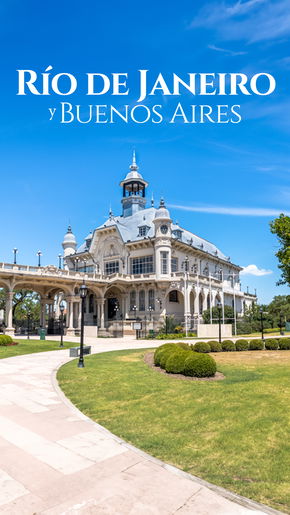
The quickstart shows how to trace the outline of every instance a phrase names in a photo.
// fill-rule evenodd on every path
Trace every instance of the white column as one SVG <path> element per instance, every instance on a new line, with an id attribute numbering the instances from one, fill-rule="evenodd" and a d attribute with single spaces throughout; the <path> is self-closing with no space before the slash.
<path id="1" fill-rule="evenodd" d="M 82 302 L 81 299 L 78 303 L 78 329 L 82 328 L 81 327 L 81 308 Z"/>
<path id="2" fill-rule="evenodd" d="M 195 315 L 199 315 L 199 296 L 200 292 L 199 288 L 196 288 L 195 290 L 194 307 L 194 313 Z"/>
<path id="3" fill-rule="evenodd" d="M 69 318 L 69 329 L 73 329 L 73 303 L 74 302 L 70 301 L 70 305 Z"/>
<path id="4" fill-rule="evenodd" d="M 105 328 L 105 322 L 104 309 L 105 299 L 99 299 L 101 298 L 97 299 L 98 313 L 98 328 L 102 330 L 106 329 Z"/>
<path id="5" fill-rule="evenodd" d="M 204 290 L 203 294 L 204 294 L 202 306 L 202 311 L 208 310 L 207 309 L 207 300 L 208 290 Z"/>
<path id="6" fill-rule="evenodd" d="M 67 299 L 68 314 L 67 317 L 67 330 L 66 334 L 70 336 L 73 336 L 75 333 L 73 325 L 73 302 L 71 299 Z"/>
<path id="7" fill-rule="evenodd" d="M 105 315 L 104 311 L 105 299 L 102 299 L 100 303 L 100 319 L 101 323 L 100 327 L 101 329 L 105 329 Z"/>
<path id="8" fill-rule="evenodd" d="M 46 300 L 43 298 L 41 298 L 40 301 L 40 326 L 43 328 L 45 328 L 45 324 L 46 306 Z"/>
<path id="9" fill-rule="evenodd" d="M 13 325 L 13 297 L 14 293 L 13 291 L 9 291 L 6 295 L 6 307 L 5 312 L 6 318 L 6 322 L 5 334 L 12 336 L 14 336 L 15 332 Z"/>

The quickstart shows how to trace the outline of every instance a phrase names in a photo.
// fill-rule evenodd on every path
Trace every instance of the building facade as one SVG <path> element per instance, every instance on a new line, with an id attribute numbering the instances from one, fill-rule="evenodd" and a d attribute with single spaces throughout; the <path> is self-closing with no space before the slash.
<path id="1" fill-rule="evenodd" d="M 213 244 L 185 229 L 173 221 L 163 199 L 156 208 L 152 199 L 148 207 L 146 203 L 146 192 L 148 185 L 140 173 L 133 153 L 133 160 L 128 173 L 120 185 L 122 189 L 122 214 L 115 217 L 111 211 L 108 219 L 87 236 L 81 246 L 77 246 L 76 239 L 70 226 L 62 241 L 63 253 L 63 266 L 32 266 L 13 263 L 0 263 L 0 287 L 6 289 L 5 324 L 7 334 L 14 335 L 13 316 L 13 293 L 22 289 L 32 290 L 38 293 L 41 307 L 40 327 L 59 319 L 59 303 L 64 300 L 66 308 L 66 335 L 79 334 L 81 318 L 81 303 L 79 289 L 84 280 L 88 288 L 85 309 L 85 323 L 88 333 L 102 335 L 119 333 L 130 334 L 134 320 L 143 321 L 147 329 L 160 329 L 169 314 L 187 331 L 196 329 L 203 322 L 202 313 L 209 309 L 211 323 L 217 323 L 213 316 L 213 307 L 221 303 L 223 322 L 230 322 L 225 317 L 225 306 L 231 306 L 235 314 L 233 322 L 243 315 L 245 309 L 256 301 L 256 296 L 242 291 L 239 275 L 242 268 L 235 264 Z"/>
<path id="2" fill-rule="evenodd" d="M 151 200 L 149 207 L 146 203 L 146 192 L 148 184 L 139 171 L 134 153 L 129 172 L 120 184 L 122 191 L 122 214 L 116 217 L 111 211 L 108 219 L 87 236 L 81 246 L 77 247 L 76 239 L 69 227 L 62 244 L 64 253 L 64 268 L 72 273 L 78 273 L 89 279 L 95 277 L 96 285 L 87 298 L 85 320 L 87 325 L 97 325 L 100 333 L 112 332 L 116 320 L 121 320 L 128 326 L 136 319 L 145 321 L 155 327 L 164 323 L 165 315 L 172 315 L 178 323 L 188 329 L 195 329 L 197 324 L 202 323 L 202 313 L 209 309 L 212 323 L 212 308 L 221 302 L 224 320 L 224 305 L 232 306 L 237 317 L 243 315 L 245 308 L 250 306 L 256 299 L 254 295 L 242 292 L 239 275 L 242 268 L 235 264 L 213 244 L 185 229 L 173 221 L 163 199 L 157 208 Z M 77 326 L 78 313 L 76 310 L 74 326 Z"/>

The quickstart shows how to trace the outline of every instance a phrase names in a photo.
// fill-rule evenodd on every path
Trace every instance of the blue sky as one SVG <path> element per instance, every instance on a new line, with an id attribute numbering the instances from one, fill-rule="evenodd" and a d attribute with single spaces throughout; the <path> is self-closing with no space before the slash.
<path id="1" fill-rule="evenodd" d="M 1 261 L 11 261 L 13 246 L 19 249 L 18 262 L 32 264 L 37 262 L 36 251 L 43 251 L 43 264 L 56 264 L 63 236 L 69 220 L 80 244 L 90 230 L 103 222 L 111 204 L 114 212 L 119 214 L 121 193 L 118 184 L 128 170 L 132 149 L 136 149 L 140 170 L 149 183 L 149 197 L 153 191 L 156 202 L 162 194 L 170 208 L 172 218 L 197 234 L 213 242 L 236 263 L 242 266 L 254 265 L 243 278 L 243 287 L 257 288 L 260 301 L 268 303 L 274 295 L 289 293 L 288 287 L 275 287 L 279 274 L 275 255 L 278 240 L 269 232 L 269 223 L 276 213 L 289 211 L 290 187 L 290 123 L 290 57 L 289 48 L 290 26 L 290 0 L 258 0 L 219 2 L 182 2 L 178 4 L 162 1 L 143 4 L 112 2 L 108 4 L 90 1 L 50 2 L 47 6 L 34 1 L 9 0 L 1 3 L 1 40 L 2 56 L 0 150 L 1 182 Z M 161 72 L 169 79 L 173 71 L 185 79 L 188 72 L 240 72 L 250 75 L 261 72 L 272 73 L 277 81 L 276 93 L 268 97 L 195 97 L 185 92 L 181 99 L 163 97 L 159 94 L 146 100 L 147 105 L 161 104 L 168 113 L 180 99 L 187 110 L 191 104 L 240 104 L 244 120 L 238 124 L 133 124 L 61 124 L 54 120 L 49 122 L 48 107 L 67 101 L 84 106 L 91 104 L 135 105 L 137 98 L 137 73 L 138 69 L 148 69 L 151 78 Z M 131 89 L 129 97 L 87 97 L 81 92 L 68 97 L 17 96 L 17 69 L 32 69 L 42 74 L 49 65 L 53 66 L 53 73 L 69 72 L 81 79 L 86 72 L 113 73 L 128 73 Z"/>

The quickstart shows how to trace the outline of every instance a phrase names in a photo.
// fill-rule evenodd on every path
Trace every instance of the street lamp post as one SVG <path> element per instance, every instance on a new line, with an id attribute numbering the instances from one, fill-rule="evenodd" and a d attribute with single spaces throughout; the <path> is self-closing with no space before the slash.
<path id="1" fill-rule="evenodd" d="M 217 305 L 218 311 L 218 315 L 219 331 L 219 342 L 221 345 L 221 322 L 222 310 L 222 306 L 220 301 L 218 301 Z"/>
<path id="2" fill-rule="evenodd" d="M 81 300 L 81 324 L 80 345 L 80 353 L 79 357 L 78 366 L 80 368 L 84 368 L 83 348 L 84 346 L 84 320 L 85 306 L 85 302 L 88 290 L 84 282 L 80 287 L 79 292 Z"/>
<path id="3" fill-rule="evenodd" d="M 182 264 L 182 268 L 184 268 L 184 298 L 185 318 L 185 326 L 186 338 L 188 335 L 188 313 L 187 298 L 188 282 L 189 264 L 189 260 L 188 256 L 186 256 L 184 261 Z"/>
<path id="4" fill-rule="evenodd" d="M 62 255 L 60 254 L 58 255 L 59 263 L 59 269 L 63 268 L 62 267 Z"/>
<path id="5" fill-rule="evenodd" d="M 17 263 L 16 254 L 17 256 L 18 250 L 19 249 L 15 248 L 13 249 L 14 257 L 14 262 L 15 266 Z"/>
<path id="6" fill-rule="evenodd" d="M 136 315 L 137 307 L 135 304 L 132 308 L 133 313 L 134 311 L 135 321 L 136 319 Z"/>
<path id="7" fill-rule="evenodd" d="M 263 315 L 263 309 L 261 306 L 259 310 L 260 311 L 260 315 L 261 327 L 261 333 L 262 341 L 264 341 L 264 327 L 263 320 L 264 322 Z"/>
<path id="8" fill-rule="evenodd" d="M 152 306 L 150 305 L 148 309 L 150 314 L 149 317 L 150 315 L 150 321 L 152 321 L 152 314 L 153 310 L 154 310 Z"/>
<path id="9" fill-rule="evenodd" d="M 63 344 L 64 324 L 64 305 L 61 301 L 60 307 L 59 305 L 60 313 L 60 334 L 61 338 L 60 343 L 60 347 L 61 347 L 65 346 Z"/>
<path id="10" fill-rule="evenodd" d="M 75 270 L 77 273 L 78 269 L 79 259 L 80 258 L 76 257 L 75 262 Z"/>
<path id="11" fill-rule="evenodd" d="M 38 265 L 40 268 L 41 264 L 41 260 L 42 252 L 40 250 L 37 252 L 38 260 Z"/>

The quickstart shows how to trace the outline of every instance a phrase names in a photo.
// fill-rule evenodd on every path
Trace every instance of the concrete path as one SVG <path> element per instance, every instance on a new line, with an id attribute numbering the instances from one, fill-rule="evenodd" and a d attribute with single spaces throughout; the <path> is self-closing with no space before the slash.
<path id="1" fill-rule="evenodd" d="M 68 350 L 21 356 L 0 360 L 0 513 L 20 515 L 45 514 L 81 515 L 86 514 L 151 515 L 184 514 L 205 515 L 250 515 L 254 513 L 278 513 L 214 487 L 208 488 L 206 483 L 154 459 L 122 441 L 83 415 L 69 403 L 55 385 L 55 370 L 68 359 Z M 99 339 L 93 349 L 94 353 L 110 350 L 156 346 L 156 342 L 108 339 Z"/>

